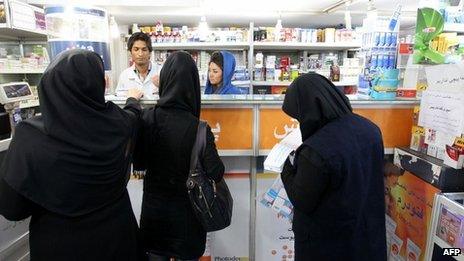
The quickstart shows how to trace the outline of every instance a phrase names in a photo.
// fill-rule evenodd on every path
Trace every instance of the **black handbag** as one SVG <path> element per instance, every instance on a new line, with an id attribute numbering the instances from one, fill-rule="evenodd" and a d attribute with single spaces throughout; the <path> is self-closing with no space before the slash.
<path id="1" fill-rule="evenodd" d="M 196 140 L 192 149 L 189 176 L 187 180 L 187 187 L 190 200 L 192 207 L 197 218 L 207 232 L 215 231 L 223 229 L 227 227 L 231 224 L 232 211 L 233 207 L 233 200 L 224 178 L 222 178 L 220 182 L 216 182 L 208 177 L 200 160 L 204 157 L 204 153 L 206 145 L 206 135 L 207 125 L 205 121 L 200 121 L 198 127 L 196 138 Z"/>

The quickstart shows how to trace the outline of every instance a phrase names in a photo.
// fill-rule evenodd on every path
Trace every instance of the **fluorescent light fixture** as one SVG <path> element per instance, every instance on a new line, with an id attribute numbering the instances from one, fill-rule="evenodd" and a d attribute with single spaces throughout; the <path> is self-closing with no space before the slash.
<path id="1" fill-rule="evenodd" d="M 333 12 L 342 7 L 345 6 L 347 7 L 357 2 L 359 2 L 359 0 L 341 0 L 334 4 L 333 4 L 326 8 L 321 11 L 324 13 L 328 13 Z"/>

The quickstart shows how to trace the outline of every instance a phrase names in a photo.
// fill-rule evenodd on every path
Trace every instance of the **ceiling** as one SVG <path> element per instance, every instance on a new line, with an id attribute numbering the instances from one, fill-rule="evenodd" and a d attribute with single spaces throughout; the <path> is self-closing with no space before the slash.
<path id="1" fill-rule="evenodd" d="M 119 25 L 126 25 L 134 23 L 143 24 L 153 24 L 160 19 L 164 24 L 175 25 L 186 25 L 193 26 L 197 25 L 201 16 L 205 15 L 209 26 L 247 26 L 252 20 L 258 26 L 274 26 L 278 18 L 282 18 L 283 27 L 302 27 L 335 26 L 339 24 L 344 24 L 345 5 L 329 13 L 322 13 L 323 10 L 341 1 L 338 0 L 307 1 L 303 0 L 209 0 L 139 0 L 135 1 L 119 0 L 99 0 L 63 1 L 27 0 L 28 3 L 39 5 L 56 4 L 68 4 L 91 5 L 105 8 L 116 20 Z M 414 26 L 417 1 L 403 0 L 377 0 L 373 2 L 380 15 L 391 16 L 398 3 L 402 4 L 402 15 L 401 20 L 402 28 Z M 351 13 L 353 27 L 360 25 L 366 16 L 368 0 L 353 0 L 351 5 L 347 8 Z"/>

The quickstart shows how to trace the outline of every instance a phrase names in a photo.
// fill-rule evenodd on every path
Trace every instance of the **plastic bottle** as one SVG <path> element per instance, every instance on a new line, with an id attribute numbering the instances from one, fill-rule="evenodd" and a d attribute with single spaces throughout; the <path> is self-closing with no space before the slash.
<path id="1" fill-rule="evenodd" d="M 375 34 L 375 39 L 374 46 L 379 46 L 380 42 L 380 34 L 381 33 L 377 32 Z"/>
<path id="2" fill-rule="evenodd" d="M 389 25 L 388 27 L 390 31 L 394 31 L 396 27 L 399 17 L 401 13 L 401 10 L 402 6 L 400 5 L 398 5 L 390 20 Z"/>

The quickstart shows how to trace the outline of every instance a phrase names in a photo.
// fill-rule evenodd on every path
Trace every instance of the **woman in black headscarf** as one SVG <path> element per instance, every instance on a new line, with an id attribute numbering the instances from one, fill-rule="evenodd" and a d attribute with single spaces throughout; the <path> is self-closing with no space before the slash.
<path id="1" fill-rule="evenodd" d="M 138 260 L 136 220 L 132 211 L 126 187 L 129 176 L 132 146 L 136 133 L 136 124 L 141 111 L 138 100 L 141 96 L 140 91 L 131 91 L 124 110 L 104 99 L 105 85 L 103 61 L 96 53 L 80 50 L 73 50 L 62 53 L 52 62 L 43 75 L 38 88 L 40 104 L 42 115 L 20 122 L 16 127 L 15 133 L 1 168 L 0 191 L 0 214 L 11 220 L 20 220 L 31 216 L 30 225 L 30 255 L 32 260 Z"/>
<path id="2" fill-rule="evenodd" d="M 141 227 L 143 244 L 150 260 L 169 260 L 172 256 L 178 260 L 196 260 L 204 253 L 206 238 L 206 233 L 194 214 L 189 200 L 186 183 L 189 172 L 190 156 L 195 139 L 200 116 L 201 102 L 199 77 L 197 68 L 191 56 L 185 52 L 175 52 L 168 57 L 160 73 L 159 101 L 155 108 L 150 109 L 144 113 L 142 135 L 137 141 L 134 163 L 134 169 L 147 169 L 144 181 L 144 191 L 141 218 Z M 218 155 L 211 130 L 208 125 L 207 131 L 206 148 L 203 165 L 207 174 L 217 182 L 223 178 L 224 166 Z"/>
<path id="3" fill-rule="evenodd" d="M 282 109 L 285 113 L 299 121 L 303 142 L 296 152 L 294 163 L 287 159 L 281 177 L 290 200 L 294 206 L 293 230 L 295 235 L 295 261 L 318 260 L 386 260 L 385 219 L 383 176 L 383 160 L 384 154 L 381 133 L 378 127 L 367 119 L 353 113 L 349 102 L 345 95 L 323 76 L 312 73 L 299 76 L 287 90 Z"/>

